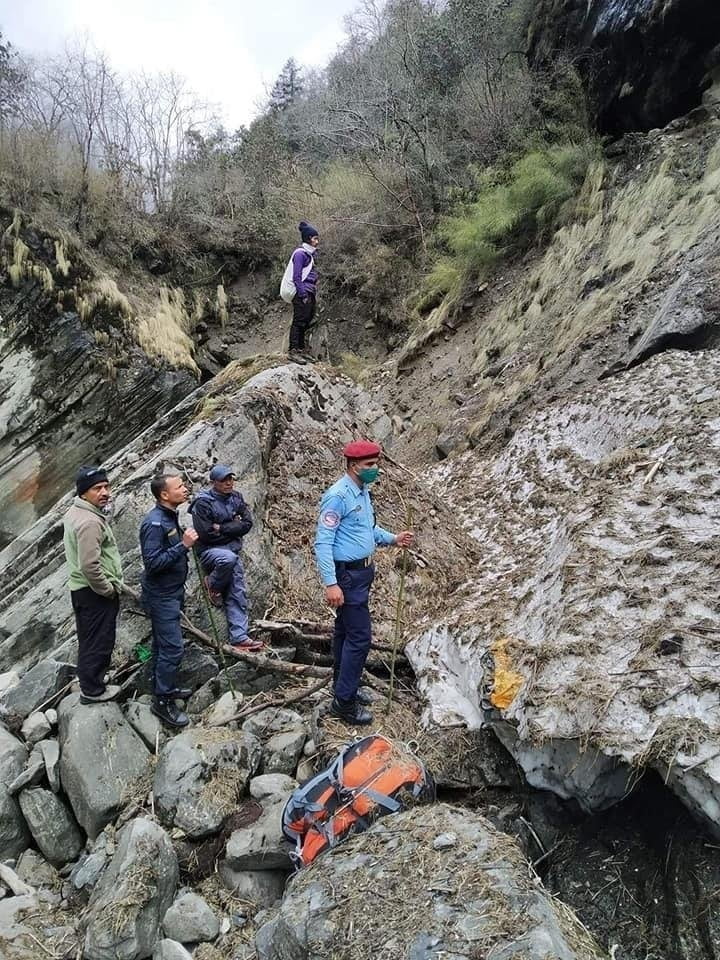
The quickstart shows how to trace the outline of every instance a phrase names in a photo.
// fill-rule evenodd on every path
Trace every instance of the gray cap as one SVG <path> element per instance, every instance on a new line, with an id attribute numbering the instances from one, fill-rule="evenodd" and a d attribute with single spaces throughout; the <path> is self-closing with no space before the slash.
<path id="1" fill-rule="evenodd" d="M 226 479 L 230 475 L 235 476 L 233 468 L 225 464 L 216 464 L 211 470 L 209 475 L 210 481 L 218 481 Z"/>

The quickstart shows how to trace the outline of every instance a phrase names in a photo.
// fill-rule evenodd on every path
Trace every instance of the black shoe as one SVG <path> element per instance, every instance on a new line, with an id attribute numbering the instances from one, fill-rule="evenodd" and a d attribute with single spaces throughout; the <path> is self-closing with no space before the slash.
<path id="1" fill-rule="evenodd" d="M 374 702 L 373 697 L 366 693 L 362 689 L 358 689 L 355 700 L 363 706 L 369 706 Z M 335 698 L 335 685 L 333 684 L 330 691 L 331 697 Z"/>
<path id="2" fill-rule="evenodd" d="M 194 691 L 190 688 L 186 688 L 174 688 L 167 694 L 167 698 L 172 699 L 176 699 L 187 700 L 192 696 Z"/>
<path id="3" fill-rule="evenodd" d="M 360 705 L 357 700 L 351 701 L 340 701 L 334 696 L 330 708 L 330 715 L 342 720 L 342 721 L 351 725 L 370 725 L 373 721 L 373 717 L 371 713 Z"/>
<path id="4" fill-rule="evenodd" d="M 154 697 L 151 707 L 151 711 L 165 723 L 171 726 L 179 728 L 186 727 L 189 723 L 189 718 L 183 711 L 179 710 L 172 699 L 166 698 Z"/>

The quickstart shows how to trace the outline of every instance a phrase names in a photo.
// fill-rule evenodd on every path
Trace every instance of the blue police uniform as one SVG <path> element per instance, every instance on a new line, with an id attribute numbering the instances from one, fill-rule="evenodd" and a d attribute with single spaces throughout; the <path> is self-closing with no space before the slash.
<path id="1" fill-rule="evenodd" d="M 200 493 L 190 508 L 198 538 L 198 551 L 203 568 L 209 575 L 210 588 L 220 593 L 223 599 L 231 644 L 242 645 L 248 643 L 248 605 L 243 563 L 240 555 L 244 536 L 249 532 L 253 525 L 251 512 L 241 493 L 235 489 L 226 495 L 211 488 Z"/>
<path id="2" fill-rule="evenodd" d="M 153 639 L 151 666 L 154 692 L 158 698 L 167 697 L 177 686 L 177 673 L 183 656 L 184 646 L 179 617 L 183 608 L 185 583 L 188 572 L 188 549 L 182 542 L 183 531 L 176 511 L 157 504 L 142 520 L 139 537 L 144 568 L 142 579 L 142 601 L 151 618 Z"/>
<path id="3" fill-rule="evenodd" d="M 338 700 L 347 702 L 355 700 L 371 644 L 371 621 L 368 604 L 370 588 L 374 578 L 372 559 L 376 546 L 394 544 L 395 535 L 377 525 L 368 486 L 360 487 L 346 474 L 325 492 L 321 500 L 315 543 L 316 560 L 321 579 L 326 586 L 337 584 L 343 590 L 344 602 L 336 614 L 333 642 L 335 693 Z"/>

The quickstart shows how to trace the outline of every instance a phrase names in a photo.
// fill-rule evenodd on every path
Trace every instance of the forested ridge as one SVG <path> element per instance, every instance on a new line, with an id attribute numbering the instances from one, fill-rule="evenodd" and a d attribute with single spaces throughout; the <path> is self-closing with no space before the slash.
<path id="1" fill-rule="evenodd" d="M 375 319 L 400 329 L 446 298 L 450 310 L 468 284 L 498 259 L 546 233 L 576 192 L 594 150 L 582 88 L 573 64 L 566 56 L 532 67 L 525 56 L 530 4 L 525 0 L 395 0 L 365 0 L 347 21 L 345 42 L 324 70 L 287 62 L 256 119 L 240 130 L 226 131 L 213 112 L 176 74 L 121 75 L 105 55 L 79 40 L 69 41 L 63 55 L 42 59 L 26 57 L 5 37 L 0 54 L 0 192 L 7 207 L 28 213 L 123 268 L 139 264 L 189 292 L 216 279 L 226 284 L 242 273 L 278 264 L 295 238 L 295 225 L 301 216 L 318 223 L 328 253 L 322 267 L 331 287 L 357 298 Z"/>

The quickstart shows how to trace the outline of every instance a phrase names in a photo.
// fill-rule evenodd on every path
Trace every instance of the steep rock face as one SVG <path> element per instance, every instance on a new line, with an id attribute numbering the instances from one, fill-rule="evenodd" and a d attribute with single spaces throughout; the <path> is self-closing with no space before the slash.
<path id="1" fill-rule="evenodd" d="M 16 217 L 3 233 L 0 278 L 0 548 L 40 516 L 66 492 L 80 463 L 101 461 L 129 441 L 197 386 L 191 370 L 176 369 L 159 359 L 151 359 L 139 345 L 122 316 L 123 298 L 115 286 L 94 279 L 91 268 L 74 252 L 69 263 L 58 240 L 26 226 Z M 0 210 L 0 229 L 12 219 L 6 211 Z"/>
<path id="2" fill-rule="evenodd" d="M 441 492 L 483 548 L 484 561 L 469 573 L 463 602 L 454 599 L 448 618 L 433 623 L 407 649 L 430 703 L 429 715 L 439 723 L 492 724 L 533 785 L 576 800 L 589 811 L 614 804 L 631 789 L 643 767 L 655 767 L 687 806 L 716 833 L 720 822 L 720 637 L 716 567 L 720 517 L 716 463 L 720 441 L 720 355 L 713 351 L 692 353 L 669 351 L 578 396 L 573 402 L 557 402 L 526 418 L 502 453 L 485 461 L 470 451 L 436 471 Z"/>
<path id="3" fill-rule="evenodd" d="M 214 462 L 230 462 L 257 522 L 245 540 L 243 553 L 253 616 L 273 606 L 273 614 L 307 618 L 328 616 L 314 566 L 312 549 L 317 504 L 323 489 L 342 473 L 343 463 L 338 451 L 351 436 L 370 435 L 384 443 L 391 429 L 387 416 L 371 404 L 366 394 L 349 380 L 318 368 L 288 364 L 266 369 L 245 381 L 248 371 L 242 364 L 228 370 L 223 392 L 208 396 L 201 391 L 186 399 L 157 424 L 107 462 L 114 485 L 114 527 L 129 584 L 137 587 L 141 568 L 137 535 L 141 517 L 152 505 L 148 480 L 158 469 L 183 470 L 197 491 L 205 482 Z M 73 659 L 74 630 L 62 545 L 62 517 L 70 501 L 68 496 L 0 553 L 0 619 L 0 669 L 13 666 L 23 671 L 53 650 Z M 389 529 L 402 529 L 407 503 L 413 503 L 420 530 L 426 533 L 422 563 L 409 575 L 409 609 L 414 602 L 431 610 L 439 597 L 448 593 L 460 575 L 448 561 L 448 541 L 457 535 L 462 543 L 469 539 L 440 517 L 430 494 L 389 464 L 386 483 L 378 484 L 376 507 L 379 522 Z M 398 554 L 381 550 L 375 602 L 384 615 L 378 633 L 391 629 L 399 572 L 393 565 Z M 147 620 L 126 611 L 121 614 L 120 651 L 126 653 L 150 632 Z M 194 566 L 188 584 L 188 613 L 200 624 L 207 624 Z M 197 418 L 187 426 L 190 413 Z"/>
<path id="4" fill-rule="evenodd" d="M 530 50 L 533 60 L 541 62 L 560 52 L 571 52 L 588 83 L 591 99 L 597 112 L 600 126 L 604 132 L 616 133 L 662 126 L 697 105 L 705 88 L 710 84 L 711 70 L 718 66 L 717 46 L 720 41 L 720 8 L 714 0 L 540 0 L 532 19 L 530 30 Z"/>

